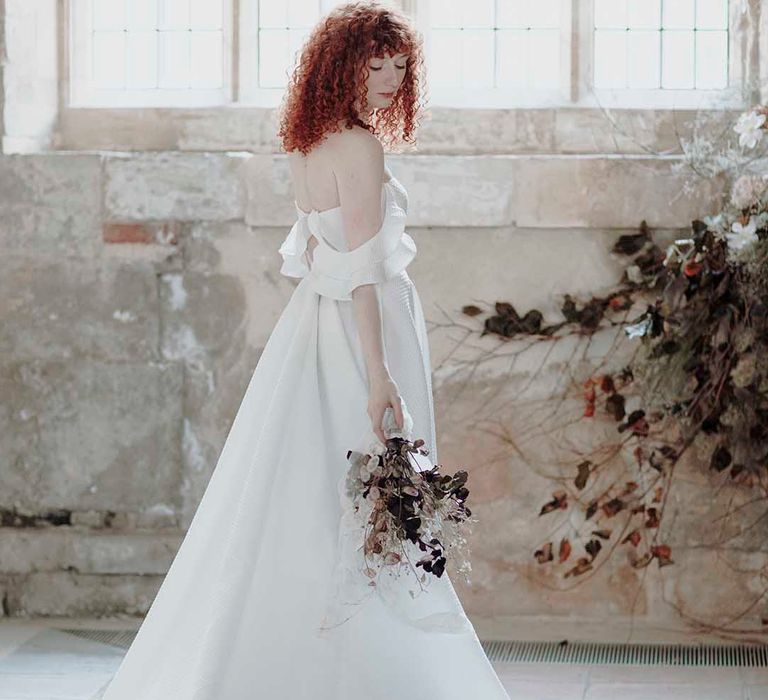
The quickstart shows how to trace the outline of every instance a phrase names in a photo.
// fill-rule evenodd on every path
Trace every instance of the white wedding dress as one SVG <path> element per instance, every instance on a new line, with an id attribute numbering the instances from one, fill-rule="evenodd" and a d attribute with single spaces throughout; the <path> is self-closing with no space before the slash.
<path id="1" fill-rule="evenodd" d="M 346 451 L 365 448 L 373 435 L 367 411 L 367 378 L 350 293 L 357 285 L 376 282 L 387 361 L 413 423 L 412 438 L 423 438 L 432 463 L 437 463 L 429 352 L 423 312 L 417 291 L 405 269 L 417 253 L 414 241 L 404 230 L 408 194 L 388 170 L 389 179 L 382 187 L 383 225 L 373 238 L 349 252 L 338 208 L 306 214 L 296 205 L 298 219 L 280 248 L 283 275 L 302 278 L 277 322 L 254 371 L 211 478 L 182 544 L 136 637 L 102 700 L 408 700 L 510 700 L 481 646 L 446 573 L 415 599 L 392 586 L 387 597 L 374 594 L 341 624 L 323 628 L 340 568 L 342 506 L 339 487 L 347 471 Z M 309 235 L 318 238 L 310 270 L 305 253 Z"/>

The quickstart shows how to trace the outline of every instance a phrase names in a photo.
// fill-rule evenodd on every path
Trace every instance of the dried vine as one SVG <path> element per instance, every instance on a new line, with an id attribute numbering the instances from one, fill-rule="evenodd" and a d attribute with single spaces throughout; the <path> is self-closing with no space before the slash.
<path id="1" fill-rule="evenodd" d="M 541 506 L 539 516 L 578 510 L 581 517 L 572 537 L 543 537 L 533 556 L 540 565 L 562 567 L 563 579 L 587 580 L 621 547 L 635 569 L 645 569 L 654 560 L 660 568 L 674 563 L 672 548 L 660 534 L 674 475 L 684 456 L 754 497 L 723 515 L 721 519 L 743 518 L 752 505 L 765 509 L 752 523 L 741 522 L 736 533 L 717 543 L 722 546 L 768 519 L 768 315 L 768 177 L 754 171 L 761 159 L 744 152 L 761 145 L 768 111 L 760 106 L 742 115 L 735 128 L 740 138 L 736 165 L 720 152 L 717 169 L 708 168 L 701 150 L 690 152 L 691 167 L 712 177 L 725 172 L 733 181 L 730 201 L 717 216 L 693 221 L 689 236 L 662 249 L 643 221 L 637 234 L 621 236 L 611 252 L 624 258 L 625 270 L 617 289 L 581 304 L 570 294 L 563 295 L 560 320 L 547 324 L 538 309 L 520 313 L 509 301 L 497 301 L 489 313 L 475 302 L 461 308 L 465 318 L 483 317 L 481 336 L 491 336 L 500 342 L 490 351 L 481 346 L 471 359 L 457 359 L 457 353 L 477 331 L 469 324 L 450 320 L 441 326 L 464 329 L 464 336 L 443 362 L 457 372 L 468 370 L 467 385 L 483 365 L 508 360 L 510 374 L 520 357 L 549 343 L 540 365 L 531 372 L 523 390 L 530 388 L 558 343 L 574 337 L 583 340 L 581 357 L 577 358 L 578 341 L 563 368 L 582 368 L 587 352 L 591 338 L 607 329 L 616 335 L 604 359 L 585 375 L 572 372 L 540 426 L 550 423 L 577 389 L 581 394 L 580 416 L 565 411 L 568 429 L 583 421 L 613 424 L 614 431 L 586 452 L 575 448 L 570 475 L 546 474 L 559 486 Z M 675 607 L 694 626 L 728 636 L 761 636 L 762 630 L 737 624 L 764 601 L 768 587 L 725 625 L 706 623 Z M 612 367 L 612 352 L 623 337 L 637 345 L 628 362 Z M 630 478 L 611 478 L 616 459 L 628 453 Z M 492 433 L 522 455 L 518 440 L 502 429 Z M 768 583 L 768 565 L 750 574 Z"/>

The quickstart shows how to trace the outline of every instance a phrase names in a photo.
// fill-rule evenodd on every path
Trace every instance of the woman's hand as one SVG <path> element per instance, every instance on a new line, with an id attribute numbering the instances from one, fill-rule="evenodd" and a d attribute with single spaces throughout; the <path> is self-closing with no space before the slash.
<path id="1" fill-rule="evenodd" d="M 402 399 L 396 384 L 388 372 L 384 371 L 369 380 L 369 398 L 367 411 L 372 423 L 373 431 L 385 446 L 387 440 L 382 427 L 384 414 L 387 407 L 392 407 L 398 429 L 402 429 L 403 423 Z"/>

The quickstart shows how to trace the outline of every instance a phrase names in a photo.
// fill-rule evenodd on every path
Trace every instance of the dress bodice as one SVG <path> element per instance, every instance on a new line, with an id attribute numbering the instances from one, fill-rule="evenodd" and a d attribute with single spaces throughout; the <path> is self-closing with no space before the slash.
<path id="1" fill-rule="evenodd" d="M 283 258 L 281 273 L 293 277 L 309 277 L 311 286 L 319 293 L 341 300 L 349 300 L 352 289 L 358 285 L 385 281 L 402 271 L 416 255 L 416 244 L 405 230 L 408 202 L 407 191 L 390 172 L 390 178 L 382 184 L 381 200 L 383 215 L 381 229 L 363 243 L 350 251 L 343 225 L 340 206 L 321 211 L 314 209 L 305 213 L 294 200 L 297 219 L 279 250 Z M 319 243 L 314 250 L 312 265 L 308 264 L 306 253 L 309 236 L 314 236 Z"/>
<path id="2" fill-rule="evenodd" d="M 298 218 L 306 217 L 310 232 L 320 241 L 321 237 L 334 249 L 338 251 L 348 251 L 348 243 L 343 227 L 340 206 L 321 211 L 314 209 L 306 213 L 294 202 Z M 388 206 L 387 189 L 391 192 L 393 203 L 407 215 L 408 205 L 408 199 L 407 192 L 403 186 L 395 177 L 390 174 L 390 179 L 382 183 L 381 200 L 383 209 Z M 385 208 L 385 217 L 389 214 Z"/>

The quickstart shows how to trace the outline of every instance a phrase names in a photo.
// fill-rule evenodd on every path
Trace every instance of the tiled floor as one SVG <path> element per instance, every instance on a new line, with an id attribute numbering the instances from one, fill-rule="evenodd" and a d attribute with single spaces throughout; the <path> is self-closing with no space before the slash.
<path id="1" fill-rule="evenodd" d="M 672 700 L 768 700 L 768 668 L 706 667 L 702 668 L 510 663 L 493 663 L 512 700 Z M 0 621 L 0 700 L 96 700 L 118 666 L 125 650 L 63 632 L 55 628 L 114 629 L 136 628 L 136 621 L 78 620 L 47 620 L 43 621 Z"/>

